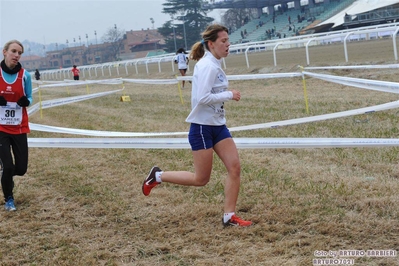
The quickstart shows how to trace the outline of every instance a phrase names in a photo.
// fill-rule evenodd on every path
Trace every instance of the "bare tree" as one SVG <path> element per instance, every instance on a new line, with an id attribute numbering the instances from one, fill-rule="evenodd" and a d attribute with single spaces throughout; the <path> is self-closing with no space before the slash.
<path id="1" fill-rule="evenodd" d="M 124 46 L 123 42 L 124 38 L 126 38 L 125 30 L 121 30 L 117 28 L 116 24 L 115 23 L 114 27 L 108 29 L 106 33 L 103 35 L 102 39 L 104 43 L 109 43 L 111 44 L 108 49 L 109 49 L 109 54 L 115 59 L 113 60 L 118 60 L 119 55 L 120 51 Z"/>

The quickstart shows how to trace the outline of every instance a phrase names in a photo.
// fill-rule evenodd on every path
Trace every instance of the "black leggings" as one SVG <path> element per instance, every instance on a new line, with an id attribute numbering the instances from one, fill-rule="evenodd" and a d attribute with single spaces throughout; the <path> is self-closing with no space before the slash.
<path id="1" fill-rule="evenodd" d="M 11 134 L 0 132 L 0 158 L 3 164 L 3 173 L 1 179 L 1 183 L 4 196 L 5 199 L 8 199 L 9 197 L 13 197 L 13 191 L 14 185 L 13 176 L 16 175 L 22 176 L 26 173 L 28 165 L 28 151 L 27 134 Z"/>

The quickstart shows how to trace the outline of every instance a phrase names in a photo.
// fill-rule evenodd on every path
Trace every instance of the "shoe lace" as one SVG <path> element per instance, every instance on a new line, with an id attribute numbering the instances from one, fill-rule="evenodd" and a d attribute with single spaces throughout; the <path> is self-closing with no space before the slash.
<path id="1" fill-rule="evenodd" d="M 10 204 L 14 202 L 14 199 L 12 197 L 8 197 L 6 201 L 7 204 Z"/>

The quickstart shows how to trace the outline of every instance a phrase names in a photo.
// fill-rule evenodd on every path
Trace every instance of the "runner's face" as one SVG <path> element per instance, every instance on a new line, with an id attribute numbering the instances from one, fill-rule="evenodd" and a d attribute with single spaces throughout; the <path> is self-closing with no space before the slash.
<path id="1" fill-rule="evenodd" d="M 210 41 L 209 43 L 210 45 L 210 49 L 213 55 L 218 59 L 220 59 L 227 56 L 229 53 L 229 48 L 230 44 L 228 34 L 226 31 L 221 31 L 218 33 L 218 37 L 216 41 L 214 42 Z"/>
<path id="2" fill-rule="evenodd" d="M 10 44 L 7 50 L 3 49 L 3 55 L 5 60 L 5 64 L 6 64 L 8 68 L 12 69 L 16 66 L 19 61 L 22 54 L 22 47 L 16 43 L 11 43 L 13 44 Z"/>

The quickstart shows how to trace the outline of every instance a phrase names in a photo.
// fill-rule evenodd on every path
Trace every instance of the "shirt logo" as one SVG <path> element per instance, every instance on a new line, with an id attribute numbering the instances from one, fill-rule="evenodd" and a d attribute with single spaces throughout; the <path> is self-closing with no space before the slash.
<path id="1" fill-rule="evenodd" d="M 6 91 L 12 91 L 12 87 L 11 86 L 7 86 L 6 89 Z"/>
<path id="2" fill-rule="evenodd" d="M 223 82 L 224 80 L 224 76 L 222 74 L 218 74 L 218 77 L 217 77 L 220 82 Z"/>

